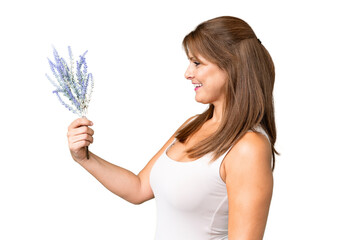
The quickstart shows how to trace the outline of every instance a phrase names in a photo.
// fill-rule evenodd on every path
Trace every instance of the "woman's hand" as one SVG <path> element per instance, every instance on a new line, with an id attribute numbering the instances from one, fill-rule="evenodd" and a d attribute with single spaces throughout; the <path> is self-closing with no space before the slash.
<path id="1" fill-rule="evenodd" d="M 71 123 L 68 128 L 68 132 L 67 134 L 69 147 L 72 157 L 75 161 L 79 163 L 85 160 L 87 160 L 86 157 L 86 149 L 85 147 L 91 145 L 89 144 L 93 143 L 93 138 L 94 130 L 89 127 L 93 125 L 93 123 L 89 120 L 85 118 L 78 118 Z"/>

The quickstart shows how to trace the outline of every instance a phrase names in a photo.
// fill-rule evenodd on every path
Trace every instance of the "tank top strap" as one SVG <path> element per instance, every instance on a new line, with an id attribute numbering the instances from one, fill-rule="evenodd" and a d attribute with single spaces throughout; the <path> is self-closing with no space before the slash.
<path id="1" fill-rule="evenodd" d="M 255 129 L 264 135 L 265 135 L 265 136 L 268 140 L 271 145 L 271 142 L 268 135 L 264 129 L 259 125 L 254 127 L 256 128 Z M 250 129 L 249 131 L 251 131 Z"/>
<path id="2" fill-rule="evenodd" d="M 169 143 L 169 146 L 165 149 L 165 153 L 167 153 L 168 149 L 172 147 L 175 143 L 177 139 L 176 136 L 170 145 Z"/>
<path id="3" fill-rule="evenodd" d="M 264 135 L 265 135 L 269 142 L 270 142 L 269 138 L 267 134 L 263 128 L 259 125 L 255 127 L 255 129 Z M 221 159 L 221 161 L 226 157 L 227 153 L 231 150 L 234 145 L 233 143 L 219 158 Z M 248 132 L 251 131 L 253 130 L 248 130 Z"/>
<path id="4" fill-rule="evenodd" d="M 226 151 L 223 155 L 225 157 L 230 150 L 231 150 L 234 145 L 231 145 Z"/>

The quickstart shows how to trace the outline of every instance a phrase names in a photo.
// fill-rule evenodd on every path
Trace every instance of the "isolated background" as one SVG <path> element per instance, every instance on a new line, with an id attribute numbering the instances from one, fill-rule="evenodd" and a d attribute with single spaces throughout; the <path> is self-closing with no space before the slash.
<path id="1" fill-rule="evenodd" d="M 359 27 L 360 17 L 354 1 L 302 1 L 294 4 L 289 1 L 159 1 L 37 1 L 0 1 L 0 84 L 1 115 L 0 122 L 0 239 L 153 239 L 156 225 L 156 207 L 154 199 L 136 207 L 109 192 L 89 174 L 71 159 L 67 144 L 67 127 L 77 117 L 62 106 L 51 92 L 54 88 L 45 77 L 45 73 L 50 73 L 46 57 L 52 58 L 52 44 L 56 47 L 61 55 L 67 57 L 67 46 L 71 44 L 76 58 L 86 50 L 89 70 L 95 77 L 95 86 L 87 117 L 94 122 L 95 138 L 90 150 L 107 160 L 130 170 L 137 174 L 163 145 L 178 127 L 189 117 L 204 110 L 206 106 L 195 102 L 193 86 L 183 77 L 188 61 L 181 45 L 183 37 L 201 22 L 218 16 L 231 15 L 247 21 L 273 57 L 276 69 L 274 96 L 277 131 L 276 149 L 282 154 L 277 158 L 273 199 L 264 239 L 289 240 L 348 239 L 360 239 L 358 230 L 360 210 L 359 184 L 360 180 L 359 147 L 359 64 L 360 44 Z"/>

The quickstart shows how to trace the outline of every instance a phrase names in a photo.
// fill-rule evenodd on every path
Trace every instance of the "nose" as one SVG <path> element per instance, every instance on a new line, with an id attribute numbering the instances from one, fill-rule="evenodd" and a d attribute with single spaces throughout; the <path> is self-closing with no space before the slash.
<path id="1" fill-rule="evenodd" d="M 194 78 L 194 74 L 192 68 L 191 69 L 191 64 L 189 64 L 188 68 L 186 69 L 188 70 L 186 70 L 184 75 L 186 79 L 191 80 Z"/>

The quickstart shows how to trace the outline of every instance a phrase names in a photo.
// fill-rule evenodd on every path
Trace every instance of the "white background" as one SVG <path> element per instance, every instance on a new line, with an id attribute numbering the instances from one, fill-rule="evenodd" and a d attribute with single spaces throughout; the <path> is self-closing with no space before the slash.
<path id="1" fill-rule="evenodd" d="M 45 73 L 51 74 L 46 57 L 52 58 L 52 44 L 61 55 L 67 57 L 67 46 L 71 45 L 76 58 L 86 50 L 89 70 L 95 77 L 95 86 L 87 117 L 94 122 L 95 140 L 89 149 L 98 155 L 137 174 L 183 122 L 189 117 L 207 108 L 195 101 L 193 87 L 183 76 L 188 63 L 181 45 L 183 37 L 201 22 L 218 16 L 229 15 L 238 17 L 248 22 L 272 56 L 276 67 L 276 80 L 274 94 L 277 134 L 276 148 L 282 155 L 277 157 L 273 198 L 264 239 L 281 240 L 360 239 L 358 230 L 360 210 L 359 203 L 360 168 L 359 145 L 359 67 L 360 42 L 359 29 L 360 15 L 354 1 L 264 1 L 130 1 L 61 1 L 0 1 L 0 101 L 1 107 L 0 130 L 0 239 L 153 239 L 156 225 L 156 207 L 154 199 L 140 205 L 133 205 L 110 193 L 88 173 L 71 159 L 67 144 L 67 127 L 77 117 L 62 106 L 51 92 L 54 88 L 45 77 Z"/>

